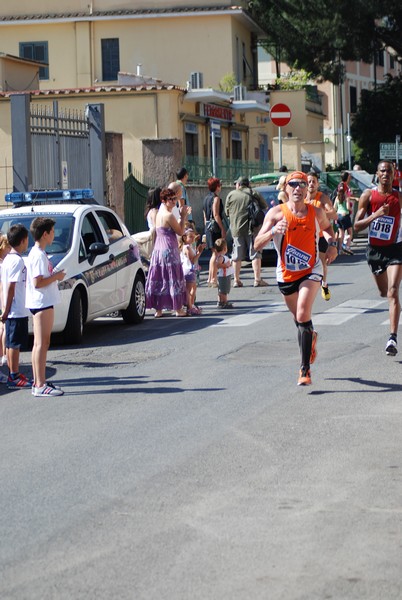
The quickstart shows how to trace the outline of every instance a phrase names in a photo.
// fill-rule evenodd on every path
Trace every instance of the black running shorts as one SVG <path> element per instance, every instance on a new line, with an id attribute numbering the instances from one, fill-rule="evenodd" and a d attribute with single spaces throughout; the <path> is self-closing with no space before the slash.
<path id="1" fill-rule="evenodd" d="M 278 282 L 278 286 L 280 291 L 282 295 L 286 296 L 290 295 L 299 291 L 299 288 L 302 282 L 309 280 L 315 281 L 321 284 L 322 280 L 322 275 L 318 273 L 310 273 L 293 282 Z"/>
<path id="2" fill-rule="evenodd" d="M 384 246 L 376 246 L 368 245 L 366 252 L 366 256 L 369 267 L 374 275 L 379 275 L 385 272 L 388 267 L 392 265 L 398 265 L 402 264 L 402 243 L 401 243 Z"/>

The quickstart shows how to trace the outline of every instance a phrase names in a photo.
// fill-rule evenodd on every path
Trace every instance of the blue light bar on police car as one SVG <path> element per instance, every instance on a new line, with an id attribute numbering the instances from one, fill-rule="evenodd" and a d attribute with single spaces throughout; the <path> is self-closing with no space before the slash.
<path id="1" fill-rule="evenodd" d="M 34 204 L 36 201 L 42 204 L 47 202 L 50 203 L 60 201 L 83 200 L 89 200 L 94 198 L 94 194 L 93 190 L 88 188 L 89 189 L 52 190 L 47 190 L 27 192 L 13 192 L 5 195 L 5 200 L 14 204 Z"/>

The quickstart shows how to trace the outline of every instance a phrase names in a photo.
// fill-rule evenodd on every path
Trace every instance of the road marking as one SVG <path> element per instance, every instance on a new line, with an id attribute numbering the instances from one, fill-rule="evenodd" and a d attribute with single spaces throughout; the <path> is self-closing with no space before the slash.
<path id="1" fill-rule="evenodd" d="M 356 299 L 354 300 L 349 300 L 336 306 L 330 308 L 322 313 L 314 314 L 313 319 L 315 325 L 326 325 L 335 326 L 346 322 L 357 316 L 368 312 L 387 302 L 382 300 Z M 210 326 L 212 327 L 243 327 L 251 325 L 272 316 L 277 313 L 287 312 L 287 306 L 282 302 L 270 302 L 266 306 L 244 314 L 232 316 L 227 316 L 217 323 Z"/>
<path id="2" fill-rule="evenodd" d="M 385 303 L 385 301 L 381 300 L 356 299 L 354 300 L 349 300 L 329 309 L 323 313 L 315 314 L 313 318 L 314 325 L 339 325 L 344 323 L 361 314 L 368 312 L 371 310 L 376 308 Z"/>
<path id="3" fill-rule="evenodd" d="M 229 316 L 216 323 L 210 327 L 220 327 L 224 326 L 237 327 L 244 327 L 265 319 L 279 312 L 286 312 L 287 308 L 283 302 L 274 302 L 273 303 L 269 303 L 264 307 L 255 310 L 245 314 L 233 316 Z"/>

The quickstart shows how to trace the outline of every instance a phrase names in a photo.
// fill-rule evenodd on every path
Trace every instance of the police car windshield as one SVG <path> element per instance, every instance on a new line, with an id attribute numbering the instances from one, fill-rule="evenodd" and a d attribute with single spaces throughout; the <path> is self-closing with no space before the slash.
<path id="1" fill-rule="evenodd" d="M 33 219 L 38 216 L 52 217 L 55 221 L 55 236 L 52 244 L 46 248 L 46 252 L 51 255 L 56 254 L 67 254 L 71 247 L 74 219 L 71 215 L 51 215 L 47 214 L 41 215 L 36 213 L 34 214 L 17 214 L 2 216 L 0 214 L 0 234 L 6 234 L 12 225 L 19 224 L 23 224 L 29 232 L 29 236 L 28 253 L 34 244 L 34 241 L 30 232 L 30 225 Z"/>

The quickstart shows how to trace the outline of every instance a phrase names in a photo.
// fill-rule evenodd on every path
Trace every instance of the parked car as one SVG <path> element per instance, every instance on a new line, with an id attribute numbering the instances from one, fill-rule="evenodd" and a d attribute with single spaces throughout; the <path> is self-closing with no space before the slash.
<path id="1" fill-rule="evenodd" d="M 125 323 L 133 324 L 140 323 L 145 317 L 145 275 L 137 246 L 123 222 L 111 209 L 95 202 L 92 189 L 58 190 L 23 193 L 17 192 L 6 195 L 6 201 L 11 202 L 13 207 L 0 211 L 0 231 L 5 234 L 13 224 L 22 223 L 28 230 L 33 219 L 40 216 L 53 218 L 55 222 L 55 236 L 52 244 L 46 250 L 53 267 L 65 270 L 66 276 L 59 284 L 61 302 L 55 306 L 55 319 L 53 332 L 63 332 L 64 343 L 77 344 L 82 343 L 84 324 L 96 318 L 118 311 Z M 30 233 L 28 253 L 34 242 Z"/>
<path id="2" fill-rule="evenodd" d="M 268 209 L 275 206 L 279 203 L 278 199 L 279 191 L 275 185 L 263 185 L 259 186 L 253 186 L 252 189 L 260 194 L 264 198 L 268 205 Z M 274 245 L 271 240 L 262 250 L 262 265 L 269 265 L 276 264 L 277 258 L 277 254 Z"/>
<path id="3" fill-rule="evenodd" d="M 250 183 L 254 185 L 270 185 L 277 184 L 281 176 L 286 175 L 286 173 L 280 172 L 271 172 L 262 174 L 255 175 L 250 177 Z"/>
<path id="4" fill-rule="evenodd" d="M 252 189 L 260 194 L 264 198 L 267 203 L 269 208 L 278 204 L 278 199 L 279 191 L 276 185 L 261 185 L 259 186 L 252 186 Z"/>

